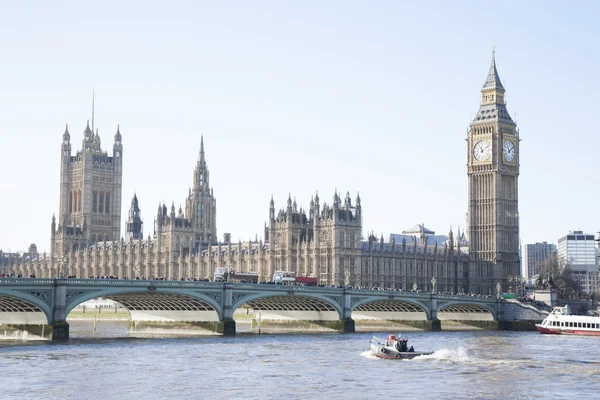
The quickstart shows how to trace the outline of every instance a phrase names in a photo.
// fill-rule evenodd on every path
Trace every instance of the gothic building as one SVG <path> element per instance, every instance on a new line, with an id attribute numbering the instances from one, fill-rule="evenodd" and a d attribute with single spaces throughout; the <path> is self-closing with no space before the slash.
<path id="1" fill-rule="evenodd" d="M 102 148 L 98 130 L 94 133 L 88 122 L 84 134 L 81 148 L 73 156 L 68 125 L 63 135 L 61 151 L 60 202 L 58 226 L 53 215 L 51 229 L 51 253 L 53 257 L 61 257 L 64 253 L 100 241 L 108 241 L 120 239 L 122 174 L 122 160 L 123 154 L 122 137 L 118 126 L 114 139 L 112 158 Z"/>
<path id="2" fill-rule="evenodd" d="M 470 125 L 467 137 L 468 203 L 468 236 L 470 243 L 470 252 L 473 272 L 480 282 L 475 290 L 482 293 L 493 292 L 493 288 L 499 281 L 505 291 L 511 282 L 520 278 L 519 235 L 518 192 L 519 158 L 519 133 L 516 125 L 507 111 L 505 100 L 505 90 L 500 80 L 493 53 L 490 69 L 482 89 L 479 111 Z"/>
<path id="3" fill-rule="evenodd" d="M 212 279 L 216 268 L 229 268 L 242 272 L 256 272 L 260 280 L 271 281 L 274 271 L 288 271 L 305 276 L 316 276 L 320 284 L 394 288 L 405 290 L 431 290 L 434 284 L 439 292 L 495 294 L 499 282 L 502 290 L 510 290 L 519 275 L 518 237 L 519 233 L 518 206 L 519 140 L 517 127 L 506 110 L 503 88 L 493 56 L 490 70 L 481 92 L 480 110 L 470 126 L 467 138 L 468 214 L 467 236 L 450 230 L 448 236 L 438 235 L 421 225 L 390 236 L 389 241 L 369 235 L 364 241 L 362 235 L 363 209 L 359 195 L 353 201 L 347 192 L 343 200 L 335 190 L 331 204 L 321 201 L 317 192 L 310 200 L 308 209 L 300 208 L 290 194 L 284 207 L 276 211 L 274 199 L 270 201 L 268 219 L 265 224 L 264 241 L 257 239 L 232 243 L 228 233 L 219 243 L 216 228 L 216 200 L 210 186 L 203 139 L 184 209 L 159 204 L 152 233 L 143 239 L 141 214 L 137 195 L 133 196 L 127 221 L 125 239 L 120 236 L 120 220 L 122 157 L 121 135 L 118 128 L 111 158 L 101 149 L 99 136 L 86 127 L 82 150 L 72 157 L 68 130 L 63 136 L 61 160 L 61 191 L 58 227 L 52 218 L 52 254 L 9 258 L 9 270 L 39 276 L 74 275 L 78 277 L 109 275 L 124 277 L 146 276 L 173 279 L 191 278 Z"/>

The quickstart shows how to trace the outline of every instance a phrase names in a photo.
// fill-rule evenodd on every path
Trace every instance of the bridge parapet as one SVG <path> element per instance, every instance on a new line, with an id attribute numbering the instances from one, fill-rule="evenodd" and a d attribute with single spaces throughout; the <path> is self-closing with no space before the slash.
<path id="1" fill-rule="evenodd" d="M 140 286 L 145 287 L 149 286 L 162 287 L 168 287 L 170 288 L 175 287 L 198 288 L 223 288 L 224 283 L 216 282 L 194 281 L 172 281 L 150 280 L 135 280 L 105 279 L 107 280 L 99 279 L 64 279 L 66 286 L 98 286 L 105 287 L 134 286 Z"/>
<path id="2" fill-rule="evenodd" d="M 0 278 L 0 285 L 19 285 L 23 286 L 32 285 L 54 285 L 56 279 L 34 278 Z"/>

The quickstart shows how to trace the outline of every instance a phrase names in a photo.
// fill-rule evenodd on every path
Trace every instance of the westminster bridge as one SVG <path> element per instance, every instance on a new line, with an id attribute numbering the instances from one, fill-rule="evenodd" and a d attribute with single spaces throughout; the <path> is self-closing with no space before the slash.
<path id="1" fill-rule="evenodd" d="M 236 331 L 235 310 L 242 307 L 251 309 L 264 321 L 310 321 L 341 332 L 354 332 L 356 323 L 361 324 L 376 321 L 402 321 L 424 329 L 441 330 L 441 321 L 485 321 L 496 322 L 500 328 L 509 329 L 521 321 L 540 321 L 547 313 L 515 301 L 495 298 L 348 288 L 337 288 L 220 282 L 186 281 L 125 280 L 9 278 L 0 280 L 0 327 L 25 330 L 41 337 L 64 341 L 69 338 L 68 313 L 82 303 L 91 299 L 104 298 L 118 302 L 129 311 L 132 323 L 158 326 L 177 323 L 226 335 L 234 335 Z"/>

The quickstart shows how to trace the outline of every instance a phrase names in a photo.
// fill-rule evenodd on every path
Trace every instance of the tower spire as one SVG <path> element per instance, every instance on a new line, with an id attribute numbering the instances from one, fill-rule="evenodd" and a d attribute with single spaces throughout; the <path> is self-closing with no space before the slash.
<path id="1" fill-rule="evenodd" d="M 495 61 L 495 45 L 492 45 L 492 58 L 490 68 L 485 82 L 482 89 L 500 89 L 504 90 L 504 88 L 499 77 Z"/>
<path id="2" fill-rule="evenodd" d="M 201 136 L 201 142 L 200 151 L 199 160 L 201 164 L 204 164 L 205 160 L 204 151 L 203 135 L 203 133 Z"/>
<path id="3" fill-rule="evenodd" d="M 92 131 L 94 131 L 94 122 L 95 104 L 95 86 L 93 86 L 92 106 L 92 114 L 91 119 L 92 127 Z"/>

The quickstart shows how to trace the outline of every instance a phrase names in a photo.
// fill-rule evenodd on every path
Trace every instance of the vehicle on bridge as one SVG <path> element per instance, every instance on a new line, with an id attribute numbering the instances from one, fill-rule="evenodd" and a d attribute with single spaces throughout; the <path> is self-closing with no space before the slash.
<path id="1" fill-rule="evenodd" d="M 592 316 L 572 315 L 570 307 L 567 305 L 563 307 L 554 307 L 553 311 L 539 324 L 535 325 L 538 331 L 544 334 L 559 334 L 572 335 L 595 336 L 600 336 L 600 317 L 596 316 Z"/>
<path id="2" fill-rule="evenodd" d="M 278 284 L 297 284 L 305 286 L 317 286 L 318 281 L 317 277 L 313 276 L 296 276 L 294 272 L 286 271 L 275 271 L 273 277 L 273 283 Z"/>
<path id="3" fill-rule="evenodd" d="M 215 269 L 213 280 L 215 282 L 222 282 L 226 281 L 226 268 L 220 267 L 216 268 Z"/>
<path id="4" fill-rule="evenodd" d="M 240 272 L 232 271 L 228 276 L 228 281 L 230 282 L 245 283 L 254 283 L 254 284 L 258 283 L 258 273 L 254 272 Z"/>
<path id="5" fill-rule="evenodd" d="M 372 352 L 376 357 L 388 359 L 412 359 L 418 356 L 434 354 L 431 352 L 415 352 L 413 346 L 408 347 L 408 338 L 398 338 L 394 335 L 389 335 L 387 339 L 380 339 L 374 336 L 370 342 L 370 347 Z"/>

